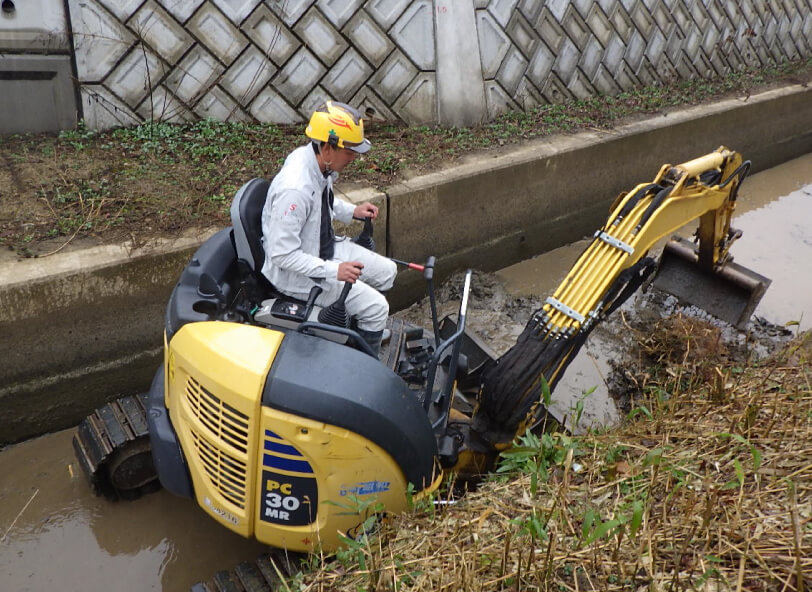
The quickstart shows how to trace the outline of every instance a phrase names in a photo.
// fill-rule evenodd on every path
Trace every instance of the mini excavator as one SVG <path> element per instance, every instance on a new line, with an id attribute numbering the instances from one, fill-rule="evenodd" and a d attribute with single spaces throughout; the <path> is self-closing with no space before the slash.
<path id="1" fill-rule="evenodd" d="M 432 328 L 426 329 L 390 318 L 391 337 L 377 358 L 370 354 L 339 301 L 325 309 L 314 305 L 318 286 L 304 302 L 278 294 L 263 276 L 260 216 L 269 182 L 254 178 L 237 191 L 231 210 L 232 226 L 213 235 L 195 252 L 170 297 L 165 317 L 164 360 L 146 394 L 111 401 L 82 421 L 73 442 L 77 457 L 95 493 L 126 500 L 161 487 L 192 500 L 224 527 L 274 547 L 299 552 L 334 549 L 362 534 L 368 511 L 372 499 L 389 514 L 404 511 L 412 498 L 438 489 L 444 475 L 478 476 L 493 468 L 499 453 L 519 436 L 544 422 L 543 391 L 553 389 L 593 328 L 656 274 L 655 284 L 681 298 L 702 295 L 701 307 L 737 326 L 745 324 L 770 280 L 731 262 L 730 245 L 742 234 L 730 227 L 738 190 L 750 167 L 736 152 L 723 148 L 677 166 L 664 165 L 653 180 L 617 197 L 609 216 L 553 295 L 534 313 L 514 346 L 497 360 L 464 326 L 472 272 L 466 273 L 457 317 L 437 318 L 433 283 L 434 257 L 423 264 L 400 262 L 425 275 L 432 312 Z M 261 590 L 268 566 L 245 564 L 225 578 L 234 589 Z M 671 239 L 659 263 L 646 255 L 656 242 L 698 218 L 695 240 Z M 357 240 L 372 247 L 371 225 Z"/>

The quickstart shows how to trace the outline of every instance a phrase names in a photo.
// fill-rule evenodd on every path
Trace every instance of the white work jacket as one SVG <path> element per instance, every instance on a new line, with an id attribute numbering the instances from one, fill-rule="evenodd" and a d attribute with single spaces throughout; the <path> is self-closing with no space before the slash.
<path id="1" fill-rule="evenodd" d="M 336 279 L 340 260 L 324 260 L 319 257 L 322 197 L 325 186 L 331 190 L 337 172 L 325 178 L 319 167 L 312 145 L 308 144 L 294 150 L 286 159 L 283 166 L 270 185 L 262 215 L 263 244 L 265 256 L 262 272 L 278 290 L 295 296 L 307 294 L 314 285 L 314 280 L 325 279 Z M 351 221 L 355 207 L 336 196 L 330 218 L 347 223 Z"/>

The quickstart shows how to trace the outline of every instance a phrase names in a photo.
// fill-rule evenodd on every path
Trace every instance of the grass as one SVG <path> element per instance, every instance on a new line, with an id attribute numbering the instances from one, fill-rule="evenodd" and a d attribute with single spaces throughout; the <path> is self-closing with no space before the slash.
<path id="1" fill-rule="evenodd" d="M 528 435 L 511 451 L 505 452 L 501 471 L 477 489 L 454 502 L 392 518 L 377 536 L 364 537 L 338 558 L 326 558 L 297 577 L 298 590 L 436 591 L 599 590 L 801 591 L 812 587 L 812 339 L 812 333 L 801 334 L 790 345 L 767 360 L 742 365 L 726 358 L 712 326 L 675 316 L 638 337 L 648 365 L 637 367 L 638 395 L 634 408 L 645 406 L 647 413 L 633 414 L 618 427 L 581 436 L 559 434 Z"/>
<path id="2" fill-rule="evenodd" d="M 0 244 L 22 256 L 42 256 L 78 238 L 114 243 L 126 239 L 142 240 L 192 227 L 227 225 L 229 201 L 238 187 L 254 176 L 271 177 L 292 149 L 304 141 L 301 125 L 229 123 L 206 120 L 185 124 L 148 123 L 135 127 L 98 132 L 82 126 L 54 135 L 20 135 L 3 138 L 0 152 Z M 747 94 L 784 82 L 808 82 L 812 76 L 812 61 L 806 60 L 765 69 L 737 72 L 718 79 L 674 82 L 668 85 L 645 87 L 613 97 L 601 96 L 540 106 L 526 112 L 509 113 L 478 127 L 409 126 L 383 121 L 371 121 L 367 128 L 375 148 L 345 171 L 342 179 L 383 189 L 404 174 L 436 169 L 468 153 L 495 149 L 556 133 L 568 133 L 587 128 L 608 129 L 629 118 L 648 115 L 668 109 L 712 100 L 732 94 Z"/>

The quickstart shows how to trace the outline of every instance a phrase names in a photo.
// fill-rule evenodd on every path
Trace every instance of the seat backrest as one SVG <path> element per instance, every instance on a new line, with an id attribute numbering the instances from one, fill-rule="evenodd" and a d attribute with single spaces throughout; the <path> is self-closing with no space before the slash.
<path id="1" fill-rule="evenodd" d="M 262 241 L 262 232 L 261 217 L 263 208 L 266 201 L 269 182 L 261 178 L 255 178 L 243 185 L 238 191 L 233 200 L 230 212 L 234 234 L 235 247 L 238 259 L 245 260 L 256 274 L 261 274 L 265 256 Z"/>

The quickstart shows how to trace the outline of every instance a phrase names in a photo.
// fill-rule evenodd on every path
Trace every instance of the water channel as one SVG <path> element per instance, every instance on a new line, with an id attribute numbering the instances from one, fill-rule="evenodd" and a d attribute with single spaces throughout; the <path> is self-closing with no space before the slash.
<path id="1" fill-rule="evenodd" d="M 74 458 L 71 445 L 72 430 L 64 430 L 0 450 L 0 590 L 9 592 L 67 590 L 99 591 L 187 590 L 191 584 L 260 554 L 265 547 L 228 532 L 195 508 L 195 504 L 162 491 L 133 502 L 113 503 L 92 496 Z M 738 263 L 770 277 L 773 283 L 754 314 L 779 326 L 795 320 L 802 331 L 812 326 L 812 153 L 751 177 L 743 184 L 734 225 L 745 233 L 732 249 Z M 565 415 L 586 390 L 597 387 L 586 399 L 582 425 L 611 422 L 619 416 L 611 399 L 606 396 L 604 381 L 617 346 L 611 334 L 595 331 L 554 393 L 558 411 Z M 500 289 L 512 303 L 531 306 L 553 291 L 586 244 L 577 242 L 495 273 Z M 494 309 L 501 300 L 490 300 L 488 305 L 470 311 L 472 327 L 484 337 L 498 354 L 506 350 L 517 336 L 530 309 L 510 317 Z"/>

